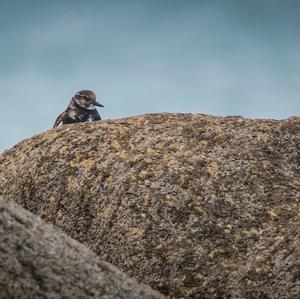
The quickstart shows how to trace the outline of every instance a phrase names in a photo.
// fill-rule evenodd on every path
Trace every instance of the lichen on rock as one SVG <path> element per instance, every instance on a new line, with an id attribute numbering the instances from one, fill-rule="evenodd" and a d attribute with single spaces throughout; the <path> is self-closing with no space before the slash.
<path id="1" fill-rule="evenodd" d="M 295 117 L 284 120 L 253 120 L 240 117 L 221 117 L 187 114 L 154 114 L 86 124 L 67 125 L 41 134 L 22 142 L 0 156 L 0 193 L 8 199 L 14 201 L 58 227 L 77 240 L 87 245 L 102 258 L 118 267 L 130 275 L 167 295 L 177 298 L 230 298 L 254 298 L 260 288 L 260 298 L 278 298 L 276 288 L 262 288 L 261 281 L 271 285 L 279 281 L 274 273 L 279 269 L 289 271 L 282 265 L 285 261 L 284 246 L 275 246 L 271 255 L 267 250 L 277 239 L 295 230 L 299 222 L 300 194 L 300 118 Z M 280 294 L 286 292 L 287 299 L 300 294 L 297 278 L 284 274 Z M 262 261 L 273 260 L 267 266 L 263 263 L 257 264 L 258 272 L 248 271 L 251 264 L 256 265 L 255 259 L 262 254 Z M 298 270 L 296 250 L 287 257 Z M 243 280 L 245 270 L 249 278 Z M 294 234 L 296 243 L 299 235 Z M 284 287 L 293 284 L 293 288 Z"/>

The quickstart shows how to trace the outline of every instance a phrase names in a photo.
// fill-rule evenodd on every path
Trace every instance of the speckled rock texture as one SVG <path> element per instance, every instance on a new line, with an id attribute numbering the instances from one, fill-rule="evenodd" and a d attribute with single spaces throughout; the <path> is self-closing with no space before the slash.
<path id="1" fill-rule="evenodd" d="M 133 117 L 118 120 L 69 125 L 45 132 L 22 142 L 0 156 L 0 193 L 8 199 L 14 201 L 58 227 L 77 240 L 87 245 L 103 259 L 115 265 L 130 275 L 171 297 L 178 298 L 300 298 L 299 228 L 300 218 L 300 118 L 294 117 L 284 120 L 252 120 L 239 117 L 220 117 L 186 114 L 156 114 Z"/>
<path id="2" fill-rule="evenodd" d="M 52 226 L 44 224 L 38 217 L 27 211 L 11 204 L 7 204 L 4 200 L 0 199 L 0 298 L 85 298 L 126 299 L 131 298 L 160 299 L 164 297 L 145 286 L 138 283 L 107 263 L 100 261 L 98 257 L 88 249 L 64 234 L 55 231 Z"/>

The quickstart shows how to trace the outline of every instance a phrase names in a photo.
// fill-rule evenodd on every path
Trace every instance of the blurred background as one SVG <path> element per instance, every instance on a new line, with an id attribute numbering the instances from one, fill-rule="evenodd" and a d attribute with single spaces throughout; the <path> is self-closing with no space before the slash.
<path id="1" fill-rule="evenodd" d="M 145 0 L 75 1 L 11 0 L 0 2 L 0 152 L 22 140 L 52 127 L 54 120 L 67 106 L 72 95 L 81 89 L 92 89 L 105 107 L 99 111 L 104 119 L 120 118 L 140 114 L 158 112 L 185 112 L 221 115 L 240 115 L 253 118 L 285 118 L 300 113 L 300 1 L 264 0 L 241 1 L 237 0 Z"/>

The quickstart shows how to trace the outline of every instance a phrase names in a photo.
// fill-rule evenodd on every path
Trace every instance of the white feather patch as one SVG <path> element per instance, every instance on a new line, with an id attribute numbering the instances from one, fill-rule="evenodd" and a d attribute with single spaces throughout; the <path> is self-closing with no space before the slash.
<path id="1" fill-rule="evenodd" d="M 93 105 L 92 105 L 88 107 L 86 107 L 86 109 L 91 110 L 95 110 L 97 108 Z"/>

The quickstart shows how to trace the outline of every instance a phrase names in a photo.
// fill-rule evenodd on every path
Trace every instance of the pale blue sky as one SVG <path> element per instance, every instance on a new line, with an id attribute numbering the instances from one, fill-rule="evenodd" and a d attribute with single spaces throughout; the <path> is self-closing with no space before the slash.
<path id="1" fill-rule="evenodd" d="M 93 89 L 99 100 L 106 107 L 99 112 L 105 120 L 153 112 L 187 112 L 220 115 L 240 115 L 257 118 L 285 118 L 300 113 L 300 1 L 258 0 L 245 1 L 221 0 L 159 0 L 64 1 L 0 0 L 0 120 L 0 152 L 25 138 L 51 128 L 57 115 L 65 109 L 72 95 L 80 89 Z"/>

